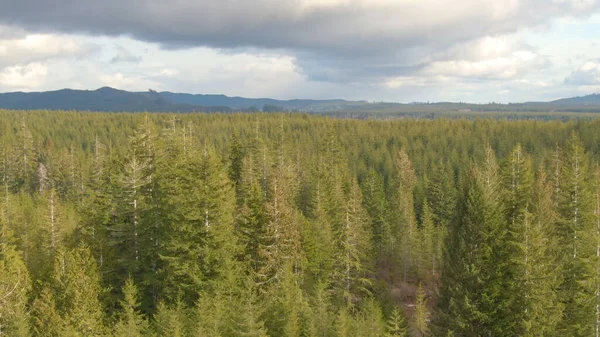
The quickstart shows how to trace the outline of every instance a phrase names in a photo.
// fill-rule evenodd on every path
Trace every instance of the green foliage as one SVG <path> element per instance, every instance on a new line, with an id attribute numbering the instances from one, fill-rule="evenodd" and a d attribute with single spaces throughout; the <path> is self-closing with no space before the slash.
<path id="1" fill-rule="evenodd" d="M 21 255 L 15 247 L 11 231 L 7 226 L 4 214 L 0 214 L 0 325 L 2 333 L 11 336 L 22 336 L 24 337 L 29 335 L 29 314 L 27 309 L 28 293 L 31 289 L 31 282 L 29 278 L 29 274 Z"/>
<path id="2" fill-rule="evenodd" d="M 320 118 L 303 115 L 108 114 L 36 111 L 24 112 L 0 111 L 0 333 L 13 336 L 159 335 L 164 336 L 390 336 L 506 336 L 591 336 L 600 322 L 595 309 L 598 303 L 600 218 L 599 121 L 562 122 L 479 120 L 418 120 L 364 121 Z"/>
<path id="3" fill-rule="evenodd" d="M 421 337 L 429 336 L 429 315 L 427 305 L 427 298 L 424 289 L 420 283 L 416 295 L 415 312 L 413 317 L 412 328 L 412 336 Z"/>
<path id="4" fill-rule="evenodd" d="M 457 212 L 459 215 L 449 229 L 449 236 L 446 247 L 443 276 L 444 280 L 441 287 L 440 302 L 438 306 L 440 311 L 439 322 L 445 332 L 449 330 L 462 335 L 496 335 L 511 332 L 516 322 L 511 320 L 510 313 L 511 297 L 503 292 L 515 282 L 509 273 L 509 268 L 506 263 L 509 258 L 505 242 L 507 230 L 502 220 L 502 209 L 499 202 L 499 189 L 498 170 L 493 153 L 488 147 L 483 163 L 475 170 L 473 175 L 465 178 L 464 192 L 459 200 Z"/>
<path id="5" fill-rule="evenodd" d="M 73 249 L 57 251 L 55 259 L 53 272 L 54 294 L 58 310 L 65 322 L 67 331 L 84 336 L 90 336 L 101 335 L 105 329 L 103 325 L 104 314 L 100 301 L 101 292 L 100 283 L 100 276 L 98 272 L 97 265 L 87 246 L 83 244 Z"/>
<path id="6" fill-rule="evenodd" d="M 126 337 L 124 336 L 139 337 L 147 335 L 148 324 L 144 317 L 139 310 L 139 306 L 137 289 L 130 277 L 125 283 L 122 289 L 124 298 L 121 302 L 122 310 L 122 316 L 116 324 L 115 326 L 113 335 L 116 337 Z"/>
<path id="7" fill-rule="evenodd" d="M 157 337 L 165 337 L 169 336 L 176 337 L 183 337 L 188 335 L 188 319 L 186 311 L 181 301 L 177 301 L 171 308 L 162 302 L 157 305 L 157 309 L 154 318 L 154 328 Z"/>
<path id="8" fill-rule="evenodd" d="M 403 337 L 407 336 L 406 327 L 406 323 L 402 313 L 399 307 L 394 307 L 387 321 L 386 328 L 385 337 Z"/>

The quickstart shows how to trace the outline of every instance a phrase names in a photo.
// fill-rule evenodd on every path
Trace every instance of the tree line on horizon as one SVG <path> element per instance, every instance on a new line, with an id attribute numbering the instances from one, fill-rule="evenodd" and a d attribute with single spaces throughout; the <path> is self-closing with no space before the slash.
<path id="1" fill-rule="evenodd" d="M 600 323 L 600 136 L 596 134 L 600 121 L 405 120 L 397 121 L 340 120 L 296 114 L 189 114 L 114 114 L 35 111 L 28 112 L 0 111 L 0 336 L 516 336 L 597 336 Z"/>

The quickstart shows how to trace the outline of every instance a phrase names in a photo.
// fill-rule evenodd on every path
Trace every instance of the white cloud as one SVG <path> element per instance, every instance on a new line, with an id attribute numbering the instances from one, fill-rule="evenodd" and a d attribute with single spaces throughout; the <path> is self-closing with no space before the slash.
<path id="1" fill-rule="evenodd" d="M 179 71 L 175 69 L 170 68 L 166 68 L 160 71 L 160 75 L 170 77 L 175 76 L 179 74 Z"/>
<path id="2" fill-rule="evenodd" d="M 0 40 L 0 68 L 10 66 L 17 64 L 24 64 L 36 62 L 43 62 L 53 58 L 69 58 L 85 56 L 93 51 L 98 47 L 91 43 L 81 43 L 73 37 L 67 36 L 48 34 L 26 34 L 28 35 L 8 37 Z"/>
<path id="3" fill-rule="evenodd" d="M 99 80 L 103 85 L 123 90 L 132 90 L 130 91 L 146 90 L 149 88 L 158 89 L 158 90 L 162 89 L 161 85 L 157 82 L 150 79 L 146 76 L 140 76 L 124 74 L 119 72 L 112 74 L 99 74 Z"/>
<path id="4" fill-rule="evenodd" d="M 581 66 L 572 71 L 570 75 L 565 78 L 565 83 L 569 85 L 581 86 L 596 85 L 600 85 L 600 63 L 590 61 L 585 63 Z"/>
<path id="5" fill-rule="evenodd" d="M 425 73 L 427 74 L 448 76 L 470 78 L 505 79 L 509 79 L 521 76 L 532 69 L 542 67 L 548 62 L 535 53 L 528 51 L 515 51 L 505 56 L 497 57 L 478 61 L 460 60 L 452 60 L 448 61 L 434 62 L 426 68 Z"/>
<path id="6" fill-rule="evenodd" d="M 14 90 L 25 90 L 38 87 L 43 84 L 46 79 L 48 72 L 48 65 L 41 63 L 31 63 L 23 66 L 19 65 L 8 67 L 0 71 L 0 87 L 5 87 Z"/>

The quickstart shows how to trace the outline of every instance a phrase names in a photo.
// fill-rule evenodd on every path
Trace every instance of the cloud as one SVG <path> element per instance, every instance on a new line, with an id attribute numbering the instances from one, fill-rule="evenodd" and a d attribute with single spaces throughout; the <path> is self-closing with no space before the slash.
<path id="1" fill-rule="evenodd" d="M 482 60 L 471 61 L 462 59 L 458 60 L 441 61 L 432 63 L 426 68 L 425 73 L 447 76 L 484 79 L 509 79 L 517 77 L 534 69 L 546 66 L 549 62 L 544 58 L 534 52 L 518 50 L 509 52 L 505 55 Z"/>
<path id="2" fill-rule="evenodd" d="M 98 47 L 90 43 L 82 43 L 71 37 L 49 34 L 19 34 L 9 35 L 0 40 L 0 69 L 18 64 L 26 64 L 36 62 L 44 62 L 51 58 L 80 57 L 88 55 L 98 48 Z"/>
<path id="3" fill-rule="evenodd" d="M 596 62 L 589 61 L 572 71 L 570 75 L 565 78 L 564 83 L 570 85 L 577 86 L 600 85 L 600 64 Z"/>
<path id="4" fill-rule="evenodd" d="M 509 76 L 520 69 L 509 69 L 526 54 L 497 57 L 494 50 L 482 60 L 472 61 L 478 56 L 452 56 L 456 45 L 514 33 L 524 29 L 549 25 L 555 18 L 587 16 L 600 8 L 600 0 L 473 0 L 451 1 L 429 0 L 412 1 L 390 0 L 373 1 L 369 0 L 231 0 L 209 1 L 110 0 L 100 1 L 60 0 L 49 2 L 45 0 L 22 0 L 0 2 L 0 22 L 33 31 L 47 32 L 51 31 L 116 36 L 127 35 L 139 40 L 158 43 L 165 48 L 185 48 L 202 46 L 227 49 L 253 48 L 279 50 L 294 58 L 296 65 L 309 79 L 334 82 L 374 82 L 400 76 L 410 76 L 425 69 L 442 69 L 447 66 L 459 70 L 466 70 L 477 76 L 489 76 L 486 69 L 509 68 L 501 76 Z"/>
<path id="5" fill-rule="evenodd" d="M 23 66 L 19 65 L 6 68 L 0 71 L 0 87 L 10 88 L 14 90 L 24 90 L 39 87 L 45 80 L 48 73 L 48 68 L 46 64 L 40 63 L 31 63 Z"/>
<path id="6" fill-rule="evenodd" d="M 141 62 L 142 58 L 141 56 L 136 56 L 127 49 L 120 45 L 116 46 L 117 51 L 117 55 L 116 55 L 109 61 L 112 63 L 137 63 Z"/>

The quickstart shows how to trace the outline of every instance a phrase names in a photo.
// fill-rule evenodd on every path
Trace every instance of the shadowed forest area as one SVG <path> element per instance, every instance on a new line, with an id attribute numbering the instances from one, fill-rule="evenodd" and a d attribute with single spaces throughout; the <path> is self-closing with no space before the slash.
<path id="1" fill-rule="evenodd" d="M 600 120 L 549 121 L 486 119 L 455 119 L 372 121 L 337 119 L 299 114 L 143 114 L 0 110 L 0 336 L 539 336 L 598 336 L 600 310 Z"/>

